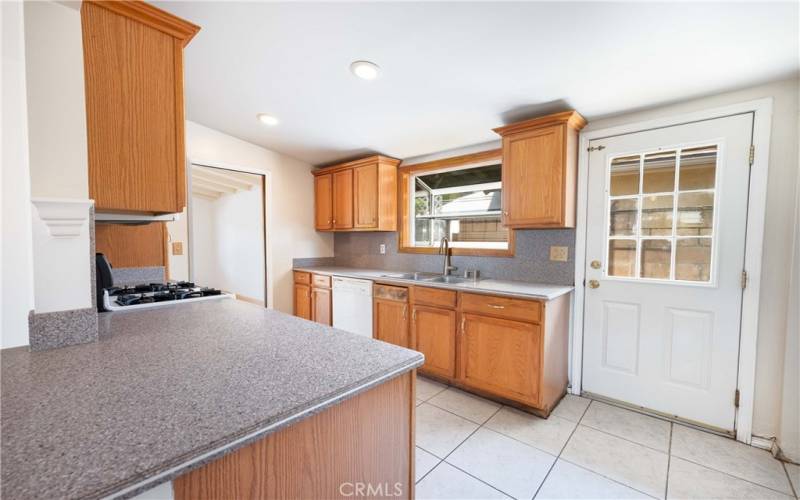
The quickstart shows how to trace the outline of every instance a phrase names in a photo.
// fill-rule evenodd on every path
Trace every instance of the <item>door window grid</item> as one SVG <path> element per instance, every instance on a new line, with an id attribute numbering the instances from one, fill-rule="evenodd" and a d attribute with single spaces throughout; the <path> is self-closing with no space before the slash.
<path id="1" fill-rule="evenodd" d="M 607 242 L 605 249 L 607 265 L 604 270 L 605 277 L 615 279 L 671 281 L 705 284 L 710 283 L 713 275 L 714 238 L 716 191 L 718 172 L 719 144 L 712 144 L 703 146 L 680 147 L 666 151 L 645 152 L 633 155 L 629 154 L 610 159 L 606 177 L 607 184 L 606 188 L 608 225 L 606 235 Z M 646 163 L 651 157 L 674 157 L 672 189 L 646 192 Z M 669 234 L 653 233 L 654 228 L 644 227 L 645 204 L 649 201 L 670 197 L 671 207 Z M 713 158 L 713 173 L 706 187 L 693 187 L 704 183 L 694 176 L 688 175 L 685 189 L 681 189 L 682 160 L 685 154 L 688 158 L 694 154 L 701 158 L 705 156 Z M 676 260 L 680 249 L 692 247 L 704 249 L 704 262 L 696 277 L 688 276 L 686 272 L 677 273 Z M 703 214 L 710 210 L 712 215 L 706 223 L 707 227 L 694 227 L 684 224 L 685 219 L 680 209 L 682 200 L 704 194 L 710 195 L 710 206 L 688 207 L 685 211 L 700 215 L 700 224 L 704 219 Z M 658 250 L 659 242 L 662 250 L 669 247 L 669 267 L 667 273 L 654 273 L 644 270 L 642 262 L 643 248 Z M 612 171 L 616 161 L 638 165 L 635 169 L 628 168 L 628 177 L 635 177 L 635 181 L 626 187 L 615 186 L 612 180 Z M 630 252 L 632 243 L 635 256 L 628 270 L 617 269 L 612 260 L 612 247 Z M 627 206 L 627 212 L 635 212 L 635 219 L 626 221 L 622 216 L 622 226 L 618 227 L 615 209 L 621 202 Z M 630 191 L 634 187 L 638 192 Z"/>

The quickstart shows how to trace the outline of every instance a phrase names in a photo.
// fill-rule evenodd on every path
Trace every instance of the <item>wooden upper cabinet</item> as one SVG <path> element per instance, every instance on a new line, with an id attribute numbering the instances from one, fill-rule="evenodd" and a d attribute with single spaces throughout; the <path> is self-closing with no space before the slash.
<path id="1" fill-rule="evenodd" d="M 397 227 L 397 167 L 401 161 L 378 155 L 314 171 L 315 179 L 315 193 L 316 219 L 315 226 L 317 230 L 354 231 L 395 231 Z M 331 205 L 332 221 L 330 225 L 323 223 L 327 205 Z M 326 178 L 330 179 L 330 195 L 323 185 Z"/>
<path id="2" fill-rule="evenodd" d="M 318 230 L 328 230 L 333 229 L 333 193 L 332 174 L 315 176 L 314 181 L 315 209 L 315 228 Z"/>
<path id="3" fill-rule="evenodd" d="M 197 26 L 143 2 L 135 1 L 107 1 L 85 0 L 80 7 L 83 39 L 90 197 L 95 200 L 97 210 L 106 211 L 153 213 L 179 213 L 186 204 L 183 76 L 183 48 L 199 30 Z"/>
<path id="4" fill-rule="evenodd" d="M 503 138 L 502 193 L 503 225 L 512 228 L 536 228 L 575 227 L 577 175 L 577 153 L 578 131 L 586 125 L 585 119 L 575 111 L 567 111 L 494 129 Z"/>
<path id="5" fill-rule="evenodd" d="M 334 229 L 351 229 L 353 226 L 353 170 L 347 169 L 333 173 L 333 225 Z"/>

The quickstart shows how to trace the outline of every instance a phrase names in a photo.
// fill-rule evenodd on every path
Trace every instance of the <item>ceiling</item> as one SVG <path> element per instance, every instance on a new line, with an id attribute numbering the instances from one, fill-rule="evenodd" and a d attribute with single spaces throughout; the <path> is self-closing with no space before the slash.
<path id="1" fill-rule="evenodd" d="M 193 195 L 202 197 L 207 199 L 214 200 L 226 195 L 233 194 L 260 186 L 262 180 L 261 176 L 257 175 L 217 168 L 205 167 L 196 165 L 192 165 L 191 170 L 191 187 Z"/>
<path id="2" fill-rule="evenodd" d="M 317 165 L 374 152 L 406 158 L 497 139 L 491 128 L 554 110 L 574 108 L 590 119 L 791 76 L 798 71 L 798 3 L 648 3 L 412 3 L 396 2 L 350 3 L 248 3 L 244 2 L 162 2 L 157 5 L 203 27 L 185 51 L 186 118 L 245 140 Z M 375 81 L 362 81 L 349 72 L 349 63 L 364 58 L 381 66 L 381 76 Z M 260 111 L 277 116 L 281 124 L 269 128 L 255 118 Z"/>

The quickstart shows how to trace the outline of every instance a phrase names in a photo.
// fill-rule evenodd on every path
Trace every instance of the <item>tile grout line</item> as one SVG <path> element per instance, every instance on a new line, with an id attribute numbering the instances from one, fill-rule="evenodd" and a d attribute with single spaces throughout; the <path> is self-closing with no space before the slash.
<path id="1" fill-rule="evenodd" d="M 571 439 L 575 432 L 578 428 L 583 418 L 587 412 L 592 403 L 591 399 L 589 403 L 586 407 L 577 421 L 569 436 L 565 441 L 558 454 L 553 462 L 539 485 L 536 490 L 531 500 L 535 499 L 539 493 L 553 469 L 560 459 L 561 455 Z"/>
<path id="2" fill-rule="evenodd" d="M 745 478 L 740 477 L 730 473 L 715 468 L 686 458 L 676 454 L 676 458 L 677 458 L 701 467 L 727 476 L 765 489 L 782 494 L 791 498 L 792 494 L 788 494 L 784 491 L 778 490 L 772 487 L 761 484 Z M 789 480 L 791 490 L 792 488 L 791 481 Z"/>
<path id="3" fill-rule="evenodd" d="M 423 402 L 447 412 L 457 416 L 470 422 L 477 425 L 482 426 L 498 412 L 504 405 L 497 403 L 499 406 L 483 423 L 477 422 L 457 413 L 446 408 L 441 407 L 430 400 Z"/>
<path id="4" fill-rule="evenodd" d="M 789 473 L 788 467 L 786 466 L 786 462 L 782 462 L 782 465 L 785 473 L 789 482 L 790 488 L 795 497 L 796 498 L 800 498 L 800 492 L 796 489 L 791 477 Z"/>
<path id="5" fill-rule="evenodd" d="M 674 423 L 670 423 L 669 437 L 668 446 L 668 451 L 667 456 L 668 456 L 666 480 L 664 498 L 665 500 L 668 499 L 671 461 L 671 452 L 673 435 Z"/>
<path id="6" fill-rule="evenodd" d="M 629 439 L 595 427 L 589 425 L 583 424 L 578 424 L 583 426 L 606 435 L 626 441 L 626 442 L 634 444 L 662 454 L 668 454 L 668 452 L 663 450 L 657 449 L 639 442 L 633 441 Z"/>

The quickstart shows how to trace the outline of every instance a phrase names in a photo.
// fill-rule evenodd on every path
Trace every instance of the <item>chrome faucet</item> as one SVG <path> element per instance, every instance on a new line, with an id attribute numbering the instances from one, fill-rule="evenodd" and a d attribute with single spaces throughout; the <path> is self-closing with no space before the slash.
<path id="1" fill-rule="evenodd" d="M 443 270 L 442 275 L 447 277 L 453 271 L 457 270 L 458 268 L 451 265 L 451 258 L 449 244 L 449 239 L 445 236 L 440 240 L 439 254 L 444 256 L 443 266 Z"/>

